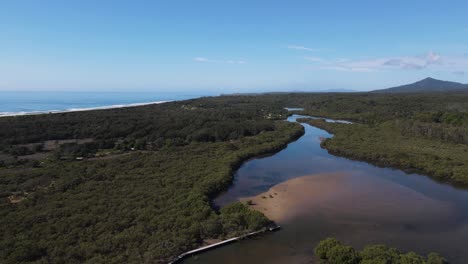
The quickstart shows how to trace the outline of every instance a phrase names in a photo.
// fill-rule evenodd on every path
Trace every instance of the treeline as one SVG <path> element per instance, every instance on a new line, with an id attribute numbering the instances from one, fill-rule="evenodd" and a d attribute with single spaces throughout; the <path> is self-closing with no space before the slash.
<path id="1" fill-rule="evenodd" d="M 319 258 L 321 263 L 332 264 L 368 264 L 372 263 L 387 264 L 448 264 L 447 260 L 442 257 L 438 254 L 433 252 L 428 254 L 427 257 L 421 256 L 414 252 L 402 253 L 395 248 L 391 248 L 384 245 L 369 245 L 365 247 L 359 252 L 352 247 L 344 244 L 334 238 L 327 238 L 320 242 L 315 249 L 315 255 Z"/>
<path id="2" fill-rule="evenodd" d="M 433 93 L 405 94 L 390 94 L 356 93 L 291 93 L 289 94 L 267 95 L 270 99 L 275 98 L 284 105 L 304 108 L 306 113 L 310 115 L 345 119 L 367 124 L 378 123 L 385 121 L 399 119 L 415 119 L 422 122 L 437 123 L 443 123 L 453 125 L 468 125 L 468 93 Z"/>
<path id="3" fill-rule="evenodd" d="M 452 143 L 461 144 L 468 144 L 468 93 L 440 93 L 438 94 L 388 94 L 384 95 L 368 94 L 359 94 L 335 95 L 335 98 L 327 96 L 319 96 L 315 99 L 309 101 L 306 96 L 304 100 L 308 100 L 303 104 L 306 112 L 312 115 L 341 118 L 353 120 L 359 123 L 372 125 L 388 121 L 399 120 L 400 130 L 410 136 L 419 138 L 422 137 L 435 140 L 440 140 Z M 322 101 L 324 98 L 329 97 L 329 100 Z"/>
<path id="4" fill-rule="evenodd" d="M 459 144 L 463 144 L 468 145 L 468 125 L 464 126 L 455 125 L 431 122 L 433 123 L 422 122 L 418 120 L 402 120 L 397 123 L 402 132 L 406 135 L 414 137 L 421 137 L 431 139 L 444 141 Z"/>
<path id="5" fill-rule="evenodd" d="M 400 125 L 398 122 L 390 121 L 372 125 L 360 124 L 352 124 L 352 125 L 333 123 L 328 123 L 323 120 L 301 119 L 301 121 L 326 130 L 335 136 L 320 143 L 325 148 L 332 154 L 358 160 L 363 160 L 380 166 L 391 167 L 396 167 L 408 172 L 416 172 L 425 174 L 433 177 L 440 181 L 444 181 L 462 185 L 468 184 L 468 145 L 451 143 L 433 139 L 429 139 L 419 136 L 409 136 L 400 130 Z"/>
<path id="6" fill-rule="evenodd" d="M 204 239 L 230 237 L 263 228 L 271 222 L 262 215 L 237 203 L 216 211 L 210 206 L 210 198 L 226 189 L 232 181 L 233 171 L 245 160 L 251 157 L 279 150 L 303 134 L 303 127 L 275 119 L 285 119 L 288 113 L 273 100 L 260 100 L 250 97 L 217 97 L 128 108 L 56 114 L 0 118 L 0 140 L 3 152 L 0 156 L 0 259 L 5 263 L 33 262 L 38 263 L 164 263 L 173 256 L 201 245 Z M 93 154 L 110 151 L 114 154 L 101 158 Z M 76 157 L 85 157 L 80 162 L 74 161 Z"/>
<path id="7" fill-rule="evenodd" d="M 348 94 L 304 95 L 300 100 L 305 114 L 351 120 L 357 122 L 352 125 L 333 124 L 318 120 L 310 120 L 306 122 L 335 134 L 333 138 L 322 142 L 322 146 L 334 154 L 354 159 L 367 161 L 382 166 L 396 167 L 409 172 L 420 172 L 434 177 L 439 180 L 464 185 L 468 184 L 468 108 L 468 93 L 410 94 L 375 94 L 360 93 Z M 287 98 L 295 98 L 296 95 L 291 95 Z"/>
<path id="8" fill-rule="evenodd" d="M 260 104 L 251 102 L 253 98 L 231 97 L 220 97 L 215 99 L 209 98 L 135 107 L 79 112 L 9 117 L 0 118 L 0 149 L 6 150 L 14 145 L 43 142 L 47 140 L 79 139 L 92 138 L 99 143 L 111 141 L 122 148 L 153 149 L 173 145 L 180 146 L 194 141 L 199 142 L 215 142 L 239 139 L 243 137 L 255 135 L 263 131 L 273 131 L 273 124 L 264 117 L 270 115 L 274 117 L 280 115 L 285 116 L 286 111 L 277 105 L 266 102 Z"/>
<path id="9" fill-rule="evenodd" d="M 466 125 L 468 124 L 468 114 L 466 111 L 466 107 L 461 106 L 461 105 L 454 109 L 448 104 L 447 109 L 443 110 L 427 112 L 423 112 L 415 115 L 415 119 L 422 122 L 431 123 L 437 123 L 453 125 L 457 126 Z"/>
<path id="10" fill-rule="evenodd" d="M 0 259 L 5 263 L 31 262 L 38 263 L 166 263 L 168 259 L 183 252 L 198 247 L 206 238 L 226 238 L 262 228 L 270 223 L 262 214 L 250 210 L 239 203 L 224 208 L 218 213 L 211 208 L 209 198 L 223 190 L 231 183 L 233 170 L 245 159 L 279 149 L 303 133 L 299 125 L 276 120 L 273 130 L 230 142 L 196 143 L 178 147 L 168 147 L 155 152 L 131 152 L 113 157 L 79 162 L 52 160 L 44 162 L 40 167 L 31 169 L 0 169 L 0 184 L 2 196 L 0 207 Z M 23 196 L 25 200 L 11 205 L 7 197 L 13 194 Z"/>
<path id="11" fill-rule="evenodd" d="M 402 120 L 408 132 L 418 137 L 440 138 L 455 143 L 466 142 L 466 132 L 468 125 L 468 93 L 413 94 L 333 93 L 324 94 L 304 93 L 285 93 L 283 94 L 247 95 L 212 97 L 154 105 L 81 112 L 0 118 L 0 149 L 6 151 L 14 145 L 43 142 L 47 140 L 75 139 L 92 138 L 100 144 L 109 145 L 109 141 L 116 148 L 127 150 L 131 148 L 153 150 L 172 145 L 178 146 L 194 142 L 215 142 L 231 140 L 272 130 L 270 119 L 283 119 L 287 114 L 283 107 L 288 106 L 301 107 L 305 109 L 304 113 L 312 115 L 346 119 L 365 124 L 376 124 L 391 120 Z"/>

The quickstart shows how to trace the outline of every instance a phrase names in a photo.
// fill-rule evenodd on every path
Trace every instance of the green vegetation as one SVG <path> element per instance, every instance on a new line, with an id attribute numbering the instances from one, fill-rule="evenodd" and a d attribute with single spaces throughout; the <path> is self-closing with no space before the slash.
<path id="1" fill-rule="evenodd" d="M 30 193 L 22 203 L 11 204 L 5 199 L 0 206 L 2 217 L 0 221 L 1 228 L 0 257 L 8 263 L 24 261 L 114 263 L 130 262 L 135 263 L 159 261 L 198 246 L 206 238 L 233 236 L 261 228 L 269 222 L 261 213 L 251 211 L 239 203 L 222 209 L 219 215 L 211 209 L 208 198 L 226 188 L 231 180 L 232 171 L 245 159 L 282 148 L 288 142 L 300 135 L 300 125 L 281 122 L 275 123 L 275 131 L 266 132 L 254 137 L 247 137 L 234 142 L 204 143 L 195 143 L 185 146 L 168 148 L 157 152 L 136 152 L 107 159 L 80 162 L 60 161 L 48 162 L 38 169 L 18 170 L 2 170 L 2 193 L 26 190 Z"/>
<path id="2" fill-rule="evenodd" d="M 362 251 L 357 251 L 351 247 L 343 244 L 334 238 L 327 238 L 320 242 L 315 249 L 315 255 L 319 258 L 321 263 L 332 264 L 393 264 L 443 264 L 448 263 L 445 259 L 436 253 L 430 253 L 426 258 L 413 252 L 403 253 L 394 248 L 390 248 L 384 245 L 367 245 Z"/>
<path id="3" fill-rule="evenodd" d="M 409 170 L 421 171 L 442 180 L 454 183 L 467 183 L 468 94 L 390 94 L 271 94 L 255 96 L 224 96 L 145 106 L 82 112 L 0 118 L 0 246 L 0 259 L 6 263 L 28 262 L 77 263 L 127 263 L 162 262 L 179 253 L 197 247 L 207 238 L 224 238 L 259 229 L 270 223 L 264 216 L 237 203 L 216 211 L 212 207 L 209 200 L 228 187 L 232 180 L 232 173 L 248 158 L 279 150 L 304 133 L 300 125 L 279 121 L 289 115 L 283 107 L 303 107 L 305 114 L 353 120 L 358 124 L 351 125 L 330 124 L 319 120 L 309 122 L 334 133 L 335 137 L 322 143 L 333 153 L 386 166 L 394 166 Z M 352 261 L 363 253 L 355 254 L 351 247 L 337 248 L 332 261 Z"/>
<path id="4" fill-rule="evenodd" d="M 468 145 L 464 144 L 459 144 L 406 135 L 402 129 L 401 124 L 397 121 L 389 121 L 374 125 L 355 124 L 351 125 L 332 123 L 328 123 L 323 120 L 309 120 L 302 120 L 314 126 L 324 129 L 335 134 L 335 136 L 322 142 L 322 146 L 333 154 L 359 160 L 367 161 L 382 166 L 387 166 L 396 167 L 409 172 L 421 172 L 431 176 L 441 181 L 448 181 L 457 184 L 468 184 Z"/>
<path id="5" fill-rule="evenodd" d="M 286 111 L 271 100 L 264 100 L 260 105 L 255 98 L 245 97 L 219 97 L 217 98 L 206 98 L 161 104 L 91 111 L 0 118 L 0 150 L 7 150 L 15 145 L 33 143 L 39 143 L 49 140 L 85 139 L 90 138 L 99 143 L 100 148 L 114 147 L 116 145 L 123 149 L 128 149 L 132 148 L 154 150 L 166 146 L 175 146 L 185 145 L 191 142 L 215 142 L 239 139 L 245 136 L 252 136 L 264 131 L 273 131 L 273 124 L 269 118 L 282 118 L 286 117 Z"/>
<path id="6" fill-rule="evenodd" d="M 365 93 L 343 94 L 297 94 L 271 95 L 284 105 L 301 107 L 305 109 L 303 113 L 314 116 L 351 120 L 363 124 L 372 124 L 392 120 L 396 120 L 419 121 L 428 125 L 434 125 L 441 124 L 459 128 L 468 126 L 468 92 L 466 93 L 438 93 L 416 94 L 381 94 Z"/>
<path id="7" fill-rule="evenodd" d="M 0 236 L 0 257 L 3 263 L 33 262 L 40 263 L 143 263 L 164 262 L 181 252 L 195 248 L 208 238 L 228 238 L 268 226 L 271 222 L 261 214 L 235 202 L 217 212 L 210 206 L 210 198 L 225 190 L 232 180 L 232 173 L 242 162 L 251 157 L 277 151 L 303 134 L 301 125 L 274 120 L 273 116 L 286 115 L 281 108 L 268 112 L 268 107 L 234 98 L 229 103 L 220 98 L 124 109 L 1 119 L 4 149 L 1 160 L 6 161 L 0 169 Z M 29 148 L 33 145 L 45 146 L 30 151 L 44 156 L 37 160 L 30 160 L 30 156 L 13 156 L 8 150 L 19 147 Z M 140 131 L 140 114 L 142 123 L 148 122 L 147 130 Z M 107 136 L 102 136 L 101 126 L 106 127 Z M 111 130 L 114 123 L 117 131 L 126 131 L 121 134 Z M 140 149 L 136 146 L 141 140 L 145 140 Z M 72 132 L 82 124 L 83 130 Z M 111 153 L 95 157 L 94 153 Z M 83 160 L 68 159 L 81 156 Z M 183 122 L 177 121 L 179 115 Z"/>
<path id="8" fill-rule="evenodd" d="M 367 161 L 382 166 L 392 166 L 411 172 L 419 172 L 432 176 L 438 180 L 463 185 L 468 184 L 468 94 L 452 94 L 388 95 L 362 94 L 360 95 L 337 95 L 334 101 L 318 103 L 304 103 L 306 113 L 313 115 L 322 115 L 353 120 L 356 124 L 348 125 L 333 123 L 328 123 L 322 120 L 302 119 L 302 121 L 326 130 L 334 134 L 333 138 L 325 140 L 321 145 L 333 154 L 359 160 Z M 320 104 L 323 108 L 317 110 L 316 106 Z"/>

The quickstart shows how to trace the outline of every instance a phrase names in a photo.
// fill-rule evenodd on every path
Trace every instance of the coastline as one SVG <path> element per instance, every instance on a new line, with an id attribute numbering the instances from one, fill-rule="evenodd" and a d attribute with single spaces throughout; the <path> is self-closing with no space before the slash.
<path id="1" fill-rule="evenodd" d="M 271 146 L 273 145 L 268 143 L 279 141 L 277 140 L 285 141 L 282 136 L 278 137 L 278 135 L 272 134 L 275 136 L 270 137 L 269 138 L 267 134 L 265 137 L 261 134 L 259 134 L 259 137 L 265 139 L 265 140 L 260 141 L 262 147 L 269 147 L 267 146 L 273 147 Z M 244 158 L 249 155 L 245 155 L 249 152 L 252 153 L 258 153 L 258 149 L 257 148 L 256 149 L 254 144 L 247 144 L 250 143 L 251 142 L 250 138 L 249 138 L 245 140 L 245 143 L 247 143 L 240 146 L 246 146 L 249 151 L 243 152 L 245 151 L 239 151 L 239 155 L 235 155 L 240 158 Z M 85 117 L 86 115 L 101 114 L 107 111 L 105 111 L 94 111 L 96 112 L 86 113 L 88 114 L 82 113 Z M 155 108 L 160 108 L 156 106 L 153 107 L 143 107 L 140 109 L 152 111 Z M 114 110 L 110 110 L 109 113 L 129 112 L 133 112 L 131 111 L 127 111 L 121 110 L 123 111 Z M 234 148 L 230 148 L 222 149 L 220 147 L 220 153 L 224 153 L 225 150 L 229 151 L 234 150 Z M 296 173 L 297 175 L 295 176 L 299 176 L 316 172 L 310 172 L 306 171 L 308 172 L 299 172 L 302 174 Z M 27 120 L 29 119 L 33 120 L 36 119 L 32 117 L 30 118 L 26 118 L 22 119 L 18 118 L 17 121 Z M 284 121 L 274 121 L 279 124 L 283 125 Z M 179 105 L 178 103 L 173 103 L 165 105 L 169 107 L 174 104 Z M 41 116 L 45 118 L 49 117 L 51 120 L 55 116 Z M 290 167 L 284 167 L 280 169 L 285 169 L 282 171 L 286 172 L 286 170 Z M 307 154 L 308 152 L 301 153 L 301 152 L 296 151 L 296 153 L 301 154 Z M 325 153 L 325 151 L 321 151 L 318 147 L 318 145 L 316 145 L 318 150 L 320 150 L 320 153 Z M 353 200 L 351 199 L 342 199 L 340 200 L 346 201 Z M 134 167 L 141 167 L 141 164 L 136 163 L 137 166 Z M 199 151 L 194 151 L 193 153 L 198 155 Z M 208 187 L 215 186 L 213 180 L 213 185 L 208 186 L 207 184 L 206 187 Z M 181 173 L 174 173 L 177 175 L 184 175 Z M 213 188 L 206 188 L 207 192 Z M 62 115 L 56 115 L 57 118 L 60 118 Z M 313 142 L 317 142 L 316 138 L 314 138 Z M 196 169 L 199 163 L 196 163 L 195 167 Z M 346 208 L 350 208 L 352 206 L 346 206 Z M 65 117 L 68 116 L 72 116 L 70 115 L 63 115 Z M 77 116 L 81 116 L 81 114 L 76 114 Z M 295 124 L 296 126 L 300 126 L 296 123 Z M 229 142 L 232 143 L 236 143 L 234 140 L 233 142 Z M 291 143 L 286 141 L 285 143 L 290 144 L 288 143 Z M 235 165 L 235 162 L 230 163 Z M 271 177 L 275 176 L 273 173 Z M 291 226 L 289 226 L 284 226 L 289 228 Z M 306 193 L 305 190 L 304 192 L 300 192 L 302 193 Z M 7 121 L 11 119 L 9 119 L 4 120 Z M 306 147 L 309 145 L 303 145 Z M 225 169 L 221 171 L 225 172 Z M 318 189 L 322 191 L 322 188 Z M 418 197 L 414 197 L 418 199 L 420 198 Z M 378 189 L 376 188 L 370 188 L 373 189 Z M 205 206 L 206 204 L 206 199 L 205 201 Z M 385 216 L 387 217 L 385 218 L 391 218 L 389 217 Z M 241 149 L 243 148 L 239 148 L 237 149 Z M 214 152 L 212 153 L 216 153 L 218 152 Z M 327 193 L 331 193 L 330 191 Z M 394 192 L 390 192 L 388 193 L 392 193 Z M 217 157 L 218 155 L 214 156 Z M 280 170 L 277 171 L 281 172 Z M 300 210 L 304 211 L 303 209 Z M 354 218 L 354 215 L 350 215 L 353 216 Z M 230 147 L 229 144 L 228 147 Z M 161 107 L 164 108 L 166 107 Z M 263 133 L 266 134 L 268 133 Z M 196 150 L 198 149 L 193 149 Z M 302 155 L 305 156 L 307 155 Z M 229 161 L 231 160 L 230 158 Z M 193 167 L 188 167 L 191 168 Z M 311 190 L 306 190 L 309 191 Z M 191 198 L 193 197 L 188 197 Z M 365 203 L 360 203 L 363 204 Z"/>
<path id="2" fill-rule="evenodd" d="M 0 117 L 27 116 L 33 115 L 52 114 L 75 112 L 101 110 L 132 107 L 142 106 L 155 104 L 159 104 L 176 101 L 177 100 L 167 100 L 165 101 L 156 101 L 140 103 L 121 104 L 113 105 L 99 106 L 95 107 L 79 108 L 73 108 L 62 110 L 45 110 L 41 111 L 21 112 L 0 112 Z"/>

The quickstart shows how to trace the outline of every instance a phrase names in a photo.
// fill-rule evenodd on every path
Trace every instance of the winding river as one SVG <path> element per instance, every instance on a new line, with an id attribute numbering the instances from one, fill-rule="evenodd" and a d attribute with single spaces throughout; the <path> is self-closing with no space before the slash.
<path id="1" fill-rule="evenodd" d="M 431 251 L 437 251 L 454 263 L 465 263 L 468 258 L 468 191 L 437 182 L 423 175 L 410 174 L 394 169 L 377 167 L 366 163 L 333 156 L 320 147 L 320 140 L 333 136 L 325 131 L 303 123 L 306 132 L 302 137 L 274 155 L 251 160 L 243 164 L 235 175 L 233 185 L 213 202 L 220 206 L 247 197 L 257 196 L 258 201 L 268 203 L 270 207 L 257 206 L 268 216 L 275 208 L 276 220 L 282 227 L 280 231 L 230 245 L 188 259 L 183 263 L 243 263 L 313 263 L 313 248 L 323 238 L 333 236 L 357 248 L 370 243 L 383 243 L 397 248 L 403 251 L 415 251 L 421 254 L 426 254 Z M 293 115 L 287 119 L 291 122 L 295 122 L 299 115 Z"/>

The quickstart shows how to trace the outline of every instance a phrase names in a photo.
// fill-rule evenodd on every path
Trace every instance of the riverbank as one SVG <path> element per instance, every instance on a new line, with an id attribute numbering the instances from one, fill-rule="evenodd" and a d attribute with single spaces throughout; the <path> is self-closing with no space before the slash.
<path id="1" fill-rule="evenodd" d="M 267 232 L 273 232 L 279 230 L 281 227 L 277 225 L 272 225 L 272 226 L 256 231 L 252 232 L 236 237 L 230 238 L 225 240 L 213 239 L 208 239 L 204 241 L 204 245 L 196 249 L 185 252 L 181 254 L 168 263 L 173 264 L 179 263 L 185 259 L 185 258 L 189 257 L 220 247 L 236 242 L 254 237 Z"/>
<path id="2" fill-rule="evenodd" d="M 210 97 L 171 103 L 106 110 L 0 119 L 3 151 L 10 155 L 23 155 L 15 150 L 50 153 L 41 147 L 48 140 L 95 139 L 86 145 L 76 143 L 59 149 L 46 159 L 36 162 L 19 160 L 8 163 L 0 159 L 0 173 L 3 177 L 0 185 L 1 223 L 2 248 L 0 258 L 12 262 L 22 258 L 39 262 L 52 258 L 60 262 L 86 261 L 91 262 L 167 263 L 168 259 L 200 246 L 208 238 L 222 239 L 241 236 L 269 225 L 270 221 L 260 214 L 239 203 L 217 210 L 210 205 L 210 198 L 231 186 L 233 172 L 248 159 L 281 150 L 304 133 L 301 125 L 269 118 L 286 115 L 285 110 L 270 105 L 258 105 L 256 101 L 239 103 L 237 98 Z M 108 148 L 130 154 L 108 159 L 89 160 L 85 158 Z M 11 203 L 10 196 L 28 192 L 28 197 L 19 203 Z M 65 154 L 84 158 L 78 161 L 59 158 Z M 37 220 L 48 214 L 48 223 Z M 28 149 L 29 144 L 36 144 L 40 148 Z M 61 235 L 60 241 L 53 238 Z"/>
<path id="3" fill-rule="evenodd" d="M 438 251 L 453 263 L 462 263 L 466 257 L 463 246 L 468 233 L 468 229 L 466 209 L 467 193 L 418 175 L 410 175 L 398 170 L 377 167 L 364 162 L 359 162 L 330 155 L 326 150 L 320 147 L 320 138 L 328 138 L 332 136 L 324 130 L 304 124 L 305 135 L 282 151 L 272 156 L 248 161 L 236 172 L 235 180 L 225 195 L 227 201 L 233 199 L 240 200 L 252 209 L 257 210 L 282 226 L 282 231 L 265 237 L 259 240 L 254 239 L 214 250 L 189 259 L 185 263 L 190 264 L 195 263 L 214 264 L 222 262 L 229 263 L 310 263 L 314 257 L 312 249 L 324 238 L 333 236 L 358 249 L 370 244 L 385 244 L 399 249 L 403 252 L 412 251 L 425 255 L 431 251 Z M 292 116 L 287 119 L 294 123 L 299 116 Z"/>
<path id="4" fill-rule="evenodd" d="M 353 125 L 344 125 L 333 123 L 324 122 L 323 120 L 301 119 L 300 121 L 327 131 L 334 134 L 334 137 L 324 140 L 321 144 L 322 147 L 328 150 L 331 154 L 344 157 L 355 160 L 365 161 L 378 166 L 385 167 L 393 167 L 411 173 L 419 173 L 427 175 L 438 181 L 451 183 L 456 186 L 464 187 L 468 186 L 468 159 L 466 159 L 468 151 L 468 146 L 463 144 L 456 144 L 439 140 L 432 140 L 425 138 L 408 136 L 403 133 L 397 122 L 388 122 L 372 126 L 363 124 Z"/>
<path id="5" fill-rule="evenodd" d="M 1 222 L 4 227 L 2 235 L 6 242 L 8 237 L 18 233 L 26 234 L 24 238 L 35 237 L 49 238 L 35 242 L 35 248 L 43 249 L 48 255 L 65 261 L 73 259 L 77 253 L 85 259 L 91 259 L 99 254 L 94 251 L 80 253 L 58 241 L 50 238 L 53 234 L 34 222 L 39 214 L 50 214 L 52 219 L 61 218 L 54 227 L 69 230 L 81 235 L 66 237 L 70 244 L 79 244 L 83 241 L 102 239 L 101 233 L 94 232 L 95 222 L 106 228 L 106 234 L 117 232 L 122 239 L 115 241 L 116 247 L 125 248 L 133 255 L 126 257 L 125 262 L 148 262 L 165 263 L 182 252 L 198 248 L 206 238 L 217 238 L 221 239 L 241 236 L 271 224 L 263 215 L 240 204 L 226 207 L 217 212 L 210 204 L 210 197 L 228 188 L 232 182 L 232 174 L 244 162 L 251 158 L 282 150 L 291 142 L 304 134 L 302 125 L 279 121 L 274 121 L 275 130 L 226 142 L 212 142 L 208 143 L 194 142 L 185 146 L 173 146 L 154 151 L 133 151 L 113 159 L 73 161 L 49 160 L 40 166 L 32 168 L 26 171 L 22 168 L 0 168 L 6 184 L 1 186 L 3 193 L 10 195 L 7 188 L 11 182 L 17 182 L 19 177 L 27 172 L 27 180 L 34 180 L 43 175 L 58 175 L 53 178 L 40 179 L 48 184 L 44 187 L 40 186 L 32 190 L 26 189 L 31 195 L 20 203 L 12 204 L 4 197 L 8 205 L 3 206 L 4 217 Z M 2 259 L 14 258 L 15 250 L 28 242 L 19 241 L 0 252 Z M 62 216 L 63 209 L 90 221 L 86 227 L 74 225 L 76 218 Z M 111 250 L 107 259 L 121 259 L 119 250 Z M 48 246 L 62 249 L 61 257 L 54 254 Z M 78 212 L 84 205 L 88 208 L 84 216 Z M 143 258 L 138 253 L 140 249 L 148 253 Z M 113 214 L 97 214 L 98 211 L 109 211 Z M 44 244 L 39 241 L 56 241 Z M 18 210 L 12 210 L 11 206 L 17 206 Z M 148 236 L 146 232 L 151 232 L 154 236 Z M 35 206 L 30 205 L 33 198 Z"/>

